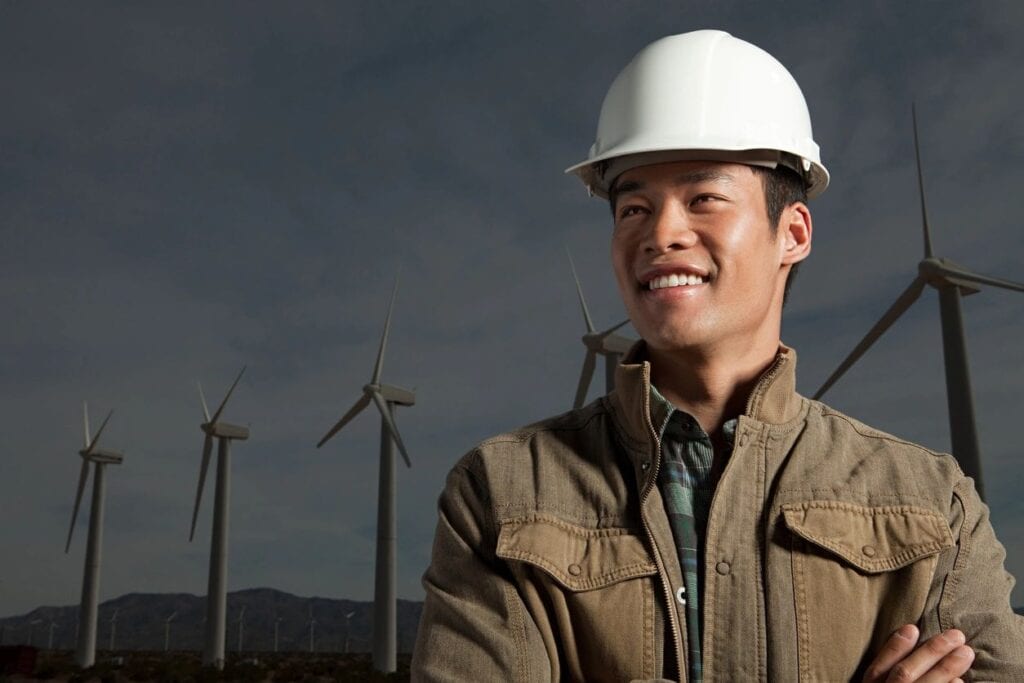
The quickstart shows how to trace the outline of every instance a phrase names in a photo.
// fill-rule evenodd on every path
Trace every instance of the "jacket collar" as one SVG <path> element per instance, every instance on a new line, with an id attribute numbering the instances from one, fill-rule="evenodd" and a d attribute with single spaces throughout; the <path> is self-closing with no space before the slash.
<path id="1" fill-rule="evenodd" d="M 646 342 L 639 340 L 629 350 L 615 369 L 615 389 L 609 396 L 615 416 L 631 438 L 640 443 L 647 443 L 650 438 L 648 423 L 651 419 L 650 391 L 651 387 L 651 365 L 647 358 Z M 773 363 L 760 377 L 748 399 L 745 414 L 749 418 L 766 424 L 781 424 L 795 418 L 800 411 L 801 399 L 795 390 L 796 350 L 781 344 Z"/>

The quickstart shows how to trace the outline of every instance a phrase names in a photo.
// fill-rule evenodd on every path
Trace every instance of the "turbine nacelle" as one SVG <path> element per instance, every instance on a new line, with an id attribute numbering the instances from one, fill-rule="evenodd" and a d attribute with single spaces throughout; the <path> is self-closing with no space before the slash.
<path id="1" fill-rule="evenodd" d="M 389 384 L 376 384 L 372 383 L 363 386 L 363 391 L 367 396 L 371 396 L 375 393 L 379 394 L 384 400 L 390 403 L 406 406 L 411 406 L 415 404 L 415 392 Z"/>
<path id="2" fill-rule="evenodd" d="M 952 285 L 959 287 L 962 294 L 967 295 L 978 293 L 980 288 L 966 280 L 964 276 L 972 276 L 971 272 L 948 259 L 939 257 L 926 257 L 918 265 L 919 276 L 928 284 L 936 288 Z"/>
<path id="3" fill-rule="evenodd" d="M 624 355 L 636 341 L 623 336 L 613 333 L 630 321 L 628 319 L 603 332 L 589 332 L 580 338 L 588 351 L 600 355 L 615 354 Z"/>
<path id="4" fill-rule="evenodd" d="M 91 452 L 87 449 L 81 449 L 79 454 L 84 460 L 101 464 L 122 464 L 124 456 L 121 453 L 103 449 L 93 449 Z"/>
<path id="5" fill-rule="evenodd" d="M 201 423 L 200 428 L 207 436 L 217 438 L 223 438 L 235 440 L 244 440 L 248 439 L 250 433 L 248 427 L 240 426 L 222 422 L 215 423 Z"/>

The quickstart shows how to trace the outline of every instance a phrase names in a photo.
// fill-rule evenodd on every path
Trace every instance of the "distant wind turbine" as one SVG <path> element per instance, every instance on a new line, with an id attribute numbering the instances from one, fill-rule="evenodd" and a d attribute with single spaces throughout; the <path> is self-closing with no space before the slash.
<path id="1" fill-rule="evenodd" d="M 69 550 L 78 512 L 88 475 L 90 462 L 94 465 L 90 518 L 78 623 L 79 624 L 75 659 L 76 665 L 86 669 L 95 663 L 98 610 L 98 597 L 100 573 L 103 526 L 105 487 L 104 478 L 106 465 L 122 464 L 123 457 L 121 453 L 97 448 L 99 439 L 114 411 L 109 412 L 94 437 L 90 437 L 90 428 L 87 405 L 83 401 L 84 448 L 79 451 L 82 461 L 75 502 L 65 552 Z"/>
<path id="2" fill-rule="evenodd" d="M 346 627 L 345 636 L 344 651 L 346 654 L 349 652 L 350 632 L 350 622 L 351 618 L 355 613 L 354 611 L 350 611 L 344 615 L 346 620 Z"/>
<path id="3" fill-rule="evenodd" d="M 165 637 L 164 650 L 165 652 L 169 651 L 170 637 L 170 625 L 177 615 L 177 613 L 175 610 L 170 616 L 165 619 Z"/>
<path id="4" fill-rule="evenodd" d="M 110 627 L 109 650 L 112 651 L 115 649 L 116 627 L 118 613 L 118 609 L 116 607 L 113 612 L 112 616 L 110 620 Z"/>
<path id="5" fill-rule="evenodd" d="M 279 625 L 282 620 L 282 617 L 276 617 L 274 625 L 274 651 L 275 653 L 279 651 Z"/>
<path id="6" fill-rule="evenodd" d="M 221 422 L 220 417 L 231 395 L 245 371 L 243 367 L 212 417 L 210 416 L 201 385 L 199 391 L 205 421 L 199 426 L 205 435 L 202 458 L 189 539 L 193 540 L 204 485 L 212 450 L 213 438 L 218 439 L 218 457 L 207 597 L 207 611 L 203 665 L 223 669 L 225 659 L 228 533 L 230 488 L 230 441 L 249 439 L 249 428 Z"/>
<path id="7" fill-rule="evenodd" d="M 47 650 L 53 650 L 54 632 L 58 625 L 56 621 L 51 620 L 49 626 L 48 643 Z"/>
<path id="8" fill-rule="evenodd" d="M 382 367 L 393 307 L 398 287 L 396 278 L 374 370 L 370 383 L 363 387 L 363 395 L 317 444 L 318 449 L 340 430 L 372 401 L 381 413 L 381 434 L 375 576 L 373 665 L 376 670 L 386 673 L 395 672 L 397 663 L 396 574 L 396 508 L 394 458 L 394 448 L 396 444 L 407 466 L 411 467 L 411 462 L 394 421 L 392 412 L 395 405 L 412 406 L 415 402 L 415 392 L 380 382 Z"/>
<path id="9" fill-rule="evenodd" d="M 238 619 L 238 652 L 240 655 L 243 650 L 244 626 L 245 607 L 244 604 L 241 608 Z"/>
<path id="10" fill-rule="evenodd" d="M 961 296 L 977 293 L 981 284 L 1017 291 L 1024 291 L 1024 284 L 978 274 L 944 258 L 934 256 L 926 206 L 917 127 L 916 109 L 912 107 L 912 117 L 924 239 L 924 258 L 918 263 L 918 275 L 814 395 L 815 400 L 820 398 L 918 298 L 926 285 L 938 289 L 952 451 L 965 473 L 973 478 L 979 494 L 984 497 L 983 481 L 961 306 Z"/>
<path id="11" fill-rule="evenodd" d="M 315 628 L 316 622 L 313 616 L 312 606 L 310 606 L 309 615 L 310 613 L 310 618 L 308 623 L 309 631 L 309 650 L 312 654 L 315 650 Z"/>
<path id="12" fill-rule="evenodd" d="M 574 408 L 581 408 L 584 404 L 595 369 L 597 354 L 605 357 L 605 386 L 607 393 L 614 389 L 615 370 L 623 354 L 627 352 L 635 341 L 613 333 L 628 323 L 629 319 L 623 321 L 616 325 L 601 332 L 595 330 L 583 293 L 570 251 L 566 250 L 582 310 L 587 331 L 582 338 L 586 353 L 574 401 Z"/>

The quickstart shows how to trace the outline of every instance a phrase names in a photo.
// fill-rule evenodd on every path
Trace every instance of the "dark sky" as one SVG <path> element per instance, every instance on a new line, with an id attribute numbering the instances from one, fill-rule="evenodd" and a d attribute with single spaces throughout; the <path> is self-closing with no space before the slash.
<path id="1" fill-rule="evenodd" d="M 403 269 L 383 379 L 417 391 L 417 405 L 396 415 L 414 467 L 399 470 L 399 596 L 419 600 L 444 474 L 481 438 L 570 408 L 581 363 L 583 325 L 563 247 L 572 249 L 596 324 L 605 328 L 625 317 L 609 267 L 609 210 L 561 170 L 585 157 L 609 81 L 639 48 L 664 34 L 719 27 L 766 49 L 787 65 L 803 88 L 833 186 L 814 203 L 814 254 L 801 270 L 785 313 L 784 340 L 800 352 L 799 389 L 810 395 L 916 274 L 922 246 L 910 120 L 911 100 L 917 100 L 929 210 L 937 253 L 984 273 L 1024 281 L 1024 93 L 1024 7 L 1019 3 L 518 2 L 501 10 L 435 0 L 425 3 L 0 3 L 0 316 L 0 508 L 3 512 L 0 615 L 78 601 L 88 514 L 81 514 L 70 554 L 63 553 L 80 461 L 82 400 L 89 400 L 94 429 L 108 410 L 116 410 L 101 445 L 126 453 L 124 465 L 109 469 L 101 598 L 137 591 L 205 592 L 213 491 L 208 487 L 194 544 L 186 542 L 202 444 L 197 378 L 215 404 L 243 364 L 249 368 L 226 411 L 227 420 L 251 426 L 252 438 L 234 448 L 229 588 L 271 586 L 304 595 L 368 599 L 372 597 L 379 420 L 371 408 L 319 452 L 313 446 L 369 381 L 394 276 Z M 1024 295 L 989 289 L 963 302 L 991 515 L 1015 575 L 1024 576 L 1024 470 L 1017 431 L 1024 387 Z M 939 449 L 949 449 L 937 296 L 932 289 L 826 398 L 837 407 L 880 428 Z"/>

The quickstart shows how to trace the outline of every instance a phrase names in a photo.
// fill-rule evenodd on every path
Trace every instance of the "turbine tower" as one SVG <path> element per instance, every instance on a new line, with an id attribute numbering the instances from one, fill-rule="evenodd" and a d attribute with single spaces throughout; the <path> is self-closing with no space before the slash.
<path id="1" fill-rule="evenodd" d="M 610 392 L 614 387 L 615 369 L 621 358 L 635 341 L 613 333 L 630 321 L 628 319 L 602 332 L 596 331 L 587 307 L 580 282 L 577 275 L 571 254 L 566 250 L 578 294 L 587 330 L 582 339 L 586 352 L 583 366 L 574 401 L 574 408 L 578 409 L 584 404 L 595 369 L 597 355 L 603 355 L 605 359 L 605 369 L 606 391 Z"/>
<path id="2" fill-rule="evenodd" d="M 1024 291 L 1024 284 L 978 274 L 945 258 L 934 256 L 925 200 L 916 115 L 916 109 L 912 108 L 914 139 L 924 238 L 924 258 L 919 262 L 917 276 L 815 394 L 814 399 L 820 398 L 920 296 L 926 284 L 938 290 L 952 451 L 964 472 L 973 479 L 979 495 L 984 498 L 984 491 L 961 305 L 961 296 L 980 292 L 979 285 L 986 285 L 1017 291 Z"/>
<path id="3" fill-rule="evenodd" d="M 87 404 L 83 402 L 84 448 L 79 451 L 82 461 L 75 502 L 65 552 L 69 550 L 80 504 L 89 472 L 89 463 L 94 465 L 93 484 L 88 535 L 79 616 L 79 624 L 75 660 L 76 664 L 82 668 L 91 667 L 95 662 L 98 610 L 98 597 L 100 573 L 105 491 L 104 477 L 106 465 L 122 464 L 123 454 L 98 448 L 97 443 L 113 412 L 109 412 L 95 436 L 91 438 Z"/>
<path id="4" fill-rule="evenodd" d="M 205 433 L 200 471 L 189 539 L 193 539 L 204 485 L 212 450 L 213 438 L 218 439 L 218 452 L 213 527 L 210 556 L 203 665 L 223 669 L 225 656 L 227 552 L 230 488 L 230 441 L 235 440 L 244 440 L 249 438 L 249 428 L 221 422 L 220 418 L 226 404 L 245 371 L 243 366 L 212 418 L 210 416 L 201 385 L 199 391 L 205 421 L 199 427 Z"/>
<path id="5" fill-rule="evenodd" d="M 380 382 L 385 350 L 398 283 L 396 279 L 371 382 L 363 387 L 363 395 L 317 444 L 318 449 L 340 430 L 372 401 L 381 413 L 381 430 L 375 575 L 373 664 L 376 670 L 387 673 L 396 671 L 397 630 L 396 609 L 396 515 L 394 449 L 396 444 L 407 466 L 411 468 L 411 462 L 398 431 L 392 412 L 395 405 L 412 406 L 415 402 L 415 395 L 413 391 Z"/>

